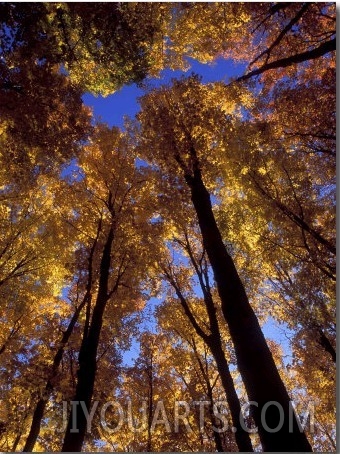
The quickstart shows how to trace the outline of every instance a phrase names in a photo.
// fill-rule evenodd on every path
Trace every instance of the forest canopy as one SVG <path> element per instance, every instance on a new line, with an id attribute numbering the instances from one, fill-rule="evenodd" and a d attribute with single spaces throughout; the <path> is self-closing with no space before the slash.
<path id="1" fill-rule="evenodd" d="M 335 163 L 335 51 L 336 5 L 332 2 L 110 2 L 36 2 L 32 3 L 0 2 L 0 451 L 253 452 L 290 452 L 335 451 L 336 302 Z M 133 83 L 143 90 L 136 117 L 126 117 L 124 127 L 99 122 L 84 101 L 84 94 L 108 96 Z M 213 66 L 219 59 L 246 69 L 237 76 L 204 83 L 200 74 L 189 73 L 192 61 Z M 162 78 L 166 70 L 182 71 L 182 76 L 167 82 Z M 275 335 L 269 337 L 263 327 L 270 324 Z M 281 343 L 279 331 L 288 339 Z"/>

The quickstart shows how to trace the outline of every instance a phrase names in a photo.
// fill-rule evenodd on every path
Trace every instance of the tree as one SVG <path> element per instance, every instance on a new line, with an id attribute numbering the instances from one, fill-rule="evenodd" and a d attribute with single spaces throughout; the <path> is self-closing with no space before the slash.
<path id="1" fill-rule="evenodd" d="M 15 179 L 33 181 L 40 172 L 60 171 L 60 165 L 76 157 L 81 145 L 91 132 L 89 108 L 84 107 L 81 97 L 85 91 L 106 95 L 114 92 L 126 83 L 141 82 L 158 60 L 163 61 L 161 46 L 163 38 L 162 30 L 163 16 L 169 9 L 168 5 L 131 4 L 115 3 L 110 6 L 104 3 L 81 5 L 70 3 L 45 3 L 22 5 L 15 3 L 1 3 L 0 8 L 0 35 L 2 39 L 0 73 L 2 81 L 0 85 L 1 142 L 3 151 L 0 155 L 1 168 L 7 170 L 0 173 L 1 184 L 8 184 Z"/>
<path id="2" fill-rule="evenodd" d="M 310 450 L 309 443 L 296 421 L 309 422 L 304 410 L 315 402 L 314 429 L 308 436 L 316 451 L 335 449 L 335 364 L 336 360 L 335 285 L 335 4 L 326 2 L 282 3 L 22 3 L 0 4 L 0 395 L 0 448 L 6 451 L 53 450 L 96 450 L 229 451 L 252 448 L 237 419 L 246 396 L 260 404 L 244 421 L 259 426 L 262 450 Z M 244 66 L 236 80 L 204 85 L 194 76 L 149 92 L 141 100 L 142 110 L 137 121 L 128 123 L 129 133 L 93 124 L 90 110 L 82 104 L 84 92 L 105 96 L 132 82 L 147 87 L 150 77 L 160 76 L 162 68 L 189 69 L 191 57 L 207 64 L 224 57 Z M 63 402 L 78 399 L 90 410 L 92 403 L 112 400 L 112 394 L 138 416 L 139 402 L 129 402 L 129 396 L 146 398 L 146 419 L 138 431 L 108 432 L 96 411 L 93 417 L 91 434 L 86 434 L 86 420 L 82 406 L 71 408 L 67 433 L 59 432 Z M 262 424 L 261 412 L 273 400 L 284 408 L 284 424 L 277 433 L 269 433 Z M 262 334 L 259 325 L 274 320 L 290 339 L 286 352 Z M 122 354 L 136 338 L 141 351 L 134 364 L 122 366 Z M 153 334 L 143 326 L 145 300 L 156 306 Z M 161 399 L 170 425 L 154 424 L 153 417 Z M 280 417 L 274 405 L 267 407 L 266 420 L 270 428 L 280 424 Z M 178 426 L 178 400 L 200 402 L 200 406 L 191 405 Z M 226 396 L 230 405 L 217 418 L 213 405 Z M 289 433 L 289 400 L 294 400 L 293 433 Z M 224 420 L 241 430 L 217 433 Z M 69 429 L 75 415 L 80 423 L 78 435 Z M 106 411 L 113 424 L 118 421 L 114 409 Z M 250 435 L 255 450 L 261 449 L 257 436 Z M 202 422 L 201 402 L 210 401 Z M 165 300 L 160 304 L 150 298 L 155 295 Z"/>
<path id="3" fill-rule="evenodd" d="M 249 434 L 243 428 L 245 424 L 242 418 L 241 406 L 236 391 L 224 350 L 218 319 L 216 313 L 217 309 L 212 296 L 211 285 L 209 281 L 209 270 L 204 250 L 195 250 L 190 241 L 187 231 L 184 230 L 183 239 L 177 238 L 174 241 L 181 246 L 190 259 L 191 265 L 195 271 L 203 297 L 203 301 L 205 306 L 207 322 L 201 323 L 194 313 L 188 299 L 185 295 L 188 292 L 184 288 L 189 284 L 185 282 L 185 273 L 183 269 L 176 270 L 176 267 L 170 262 L 164 265 L 160 265 L 166 279 L 173 288 L 177 297 L 179 300 L 186 315 L 192 324 L 194 329 L 197 334 L 206 344 L 214 357 L 226 396 L 231 414 L 237 444 L 240 451 L 251 451 L 253 450 Z M 208 330 L 205 328 L 208 324 Z"/>
<path id="4" fill-rule="evenodd" d="M 9 401 L 19 383 L 31 395 L 27 402 L 27 411 L 21 415 L 22 419 L 16 427 L 16 421 L 21 413 L 12 416 L 13 425 L 6 428 L 5 434 L 9 441 L 15 437 L 12 448 L 20 443 L 25 434 L 27 424 L 30 418 L 30 411 L 35 404 L 48 371 L 51 356 L 60 335 L 60 319 L 57 315 L 68 317 L 70 308 L 60 298 L 61 289 L 71 280 L 71 266 L 76 238 L 72 229 L 63 221 L 69 206 L 64 202 L 64 212 L 60 213 L 56 207 L 58 198 L 54 190 L 61 183 L 52 175 L 39 176 L 32 186 L 24 180 L 19 187 L 14 184 L 4 189 L 1 195 L 1 206 L 3 214 L 1 225 L 1 279 L 0 302 L 2 310 L 1 323 L 1 367 L 14 375 L 5 377 L 1 385 L 4 389 L 3 396 L 5 401 Z"/>
<path id="5" fill-rule="evenodd" d="M 223 130 L 230 126 L 230 122 L 224 119 L 223 107 L 212 103 L 218 89 L 214 92 L 212 87 L 202 87 L 194 76 L 185 81 L 175 83 L 172 89 L 162 88 L 141 100 L 142 110 L 138 117 L 141 124 L 140 150 L 150 161 L 158 163 L 163 171 L 176 172 L 182 185 L 186 184 L 189 188 L 191 200 L 196 212 L 206 252 L 213 270 L 224 315 L 228 325 L 235 349 L 238 366 L 250 400 L 258 402 L 258 406 L 254 411 L 254 418 L 259 430 L 263 450 L 301 450 L 310 451 L 311 447 L 304 433 L 300 432 L 297 421 L 294 416 L 293 431 L 289 431 L 288 416 L 290 409 L 290 399 L 278 372 L 254 312 L 249 302 L 233 261 L 224 244 L 213 212 L 209 193 L 203 179 L 209 178 L 209 172 L 204 173 L 206 163 L 210 164 L 207 151 L 218 147 L 219 143 L 213 129 L 222 125 Z M 268 433 L 261 425 L 261 412 L 266 403 L 274 400 L 280 404 L 286 417 L 281 430 L 275 433 Z M 270 418 L 277 428 L 279 421 L 278 410 L 271 409 Z M 148 155 L 147 150 L 153 150 L 153 156 Z M 207 123 L 208 129 L 203 128 Z"/>
<path id="6" fill-rule="evenodd" d="M 89 109 L 82 104 L 81 91 L 71 83 L 65 75 L 61 74 L 55 65 L 41 65 L 37 60 L 37 56 L 27 58 L 26 50 L 18 49 L 9 56 L 3 56 L 0 66 L 1 79 L 5 81 L 0 87 L 1 141 L 2 151 L 0 157 L 2 165 L 0 175 L 1 185 L 11 185 L 15 180 L 17 185 L 33 184 L 41 173 L 60 173 L 61 166 L 77 156 L 82 142 L 86 140 L 91 130 Z"/>
<path id="7" fill-rule="evenodd" d="M 261 40 L 262 49 L 250 63 L 249 67 L 258 66 L 257 70 L 253 69 L 237 80 L 247 80 L 254 76 L 265 73 L 271 69 L 293 67 L 297 64 L 302 63 L 310 70 L 307 66 L 314 67 L 320 65 L 320 57 L 331 58 L 328 54 L 335 51 L 334 4 L 330 3 L 305 3 L 294 4 L 289 3 L 281 4 L 256 5 L 251 8 L 253 17 L 256 22 L 251 24 L 259 35 L 268 32 L 266 38 Z M 273 23 L 278 23 L 280 17 L 280 27 L 277 33 Z"/>
<path id="8" fill-rule="evenodd" d="M 43 393 L 37 403 L 33 415 L 30 431 L 23 449 L 23 452 L 32 452 L 40 430 L 41 423 L 48 400 L 54 388 L 54 382 L 56 378 L 60 364 L 62 360 L 65 347 L 69 340 L 73 332 L 74 327 L 77 322 L 82 310 L 85 306 L 90 307 L 92 295 L 91 294 L 93 283 L 93 260 L 99 236 L 101 232 L 101 227 L 102 219 L 100 219 L 98 225 L 96 236 L 90 249 L 88 256 L 87 281 L 84 296 L 82 301 L 78 302 L 67 327 L 63 334 L 53 360 L 53 363 Z M 79 286 L 79 280 L 76 285 Z"/>
<path id="9" fill-rule="evenodd" d="M 84 92 L 88 91 L 104 95 L 112 93 L 125 84 L 142 81 L 157 63 L 157 59 L 162 61 L 163 57 L 162 47 L 164 22 L 169 19 L 171 5 L 138 3 L 115 3 L 109 4 L 100 2 L 95 5 L 87 4 L 78 5 L 73 3 L 42 3 L 34 5 L 22 5 L 15 3 L 3 3 L 1 7 L 1 34 L 4 39 L 3 53 L 5 58 L 2 63 L 10 75 L 13 71 L 9 71 L 13 57 L 17 53 L 25 54 L 30 60 L 39 62 L 38 69 L 43 75 L 51 65 L 67 73 L 72 83 Z M 5 80 L 4 88 L 20 91 L 25 87 L 9 78 Z M 17 60 L 16 64 L 24 68 L 23 60 Z"/>
<path id="10" fill-rule="evenodd" d="M 129 298 L 137 298 L 139 294 L 140 284 L 143 275 L 137 256 L 142 250 L 136 251 L 135 244 L 138 234 L 138 229 L 143 227 L 142 207 L 138 205 L 140 201 L 140 195 L 145 181 L 134 165 L 133 155 L 129 152 L 128 144 L 121 132 L 117 129 L 110 130 L 104 127 L 100 127 L 95 140 L 86 149 L 86 159 L 83 164 L 87 172 L 85 179 L 80 184 L 90 196 L 89 205 L 84 209 L 98 222 L 98 213 L 103 220 L 103 226 L 101 230 L 101 251 L 98 258 L 97 278 L 98 288 L 92 310 L 85 327 L 79 354 L 79 368 L 77 374 L 77 383 L 74 400 L 85 403 L 86 409 L 90 408 L 95 383 L 97 366 L 97 355 L 106 308 L 110 300 L 115 299 L 118 305 L 118 317 L 122 315 L 119 302 L 124 306 L 124 289 L 128 291 Z M 76 410 L 72 407 L 66 430 L 62 451 L 77 451 L 81 450 L 86 430 L 86 418 L 82 407 L 78 406 Z M 79 432 L 75 433 L 71 430 L 74 419 L 73 413 L 75 413 Z"/>
<path id="11" fill-rule="evenodd" d="M 303 344 L 313 357 L 314 341 L 318 340 L 319 348 L 324 348 L 330 360 L 335 360 L 335 197 L 335 147 L 334 136 L 335 120 L 333 114 L 321 119 L 322 106 L 326 103 L 332 113 L 335 105 L 333 85 L 333 70 L 329 69 L 323 77 L 324 89 L 319 80 L 309 82 L 308 94 L 302 82 L 291 88 L 287 82 L 280 82 L 272 92 L 257 100 L 252 111 L 254 116 L 248 124 L 244 122 L 236 129 L 234 142 L 237 146 L 237 163 L 239 170 L 238 178 L 228 171 L 227 179 L 233 178 L 235 190 L 222 190 L 222 205 L 218 211 L 218 220 L 226 239 L 232 235 L 233 245 L 238 244 L 236 256 L 243 270 L 246 264 L 240 262 L 240 251 L 247 243 L 249 257 L 258 276 L 262 274 L 257 297 L 263 306 L 267 299 L 267 310 L 280 321 L 285 321 L 294 331 L 302 329 L 304 339 L 307 333 L 312 342 Z M 292 105 L 301 98 L 300 106 L 304 113 L 304 122 L 299 122 Z M 241 207 L 235 197 L 240 187 L 245 195 Z M 245 274 L 250 275 L 249 264 Z M 322 91 L 322 101 L 318 100 Z"/>
<path id="12" fill-rule="evenodd" d="M 178 4 L 176 10 L 176 18 L 169 32 L 170 40 L 170 51 L 205 62 L 212 62 L 219 57 L 227 58 L 246 64 L 248 71 L 236 80 L 241 81 L 248 80 L 258 75 L 262 75 L 262 79 L 272 85 L 280 78 L 287 74 L 294 76 L 302 73 L 309 78 L 317 73 L 323 73 L 326 66 L 325 61 L 334 63 L 333 57 L 330 53 L 335 51 L 335 3 L 324 2 L 320 3 L 313 2 L 295 3 L 288 2 L 276 3 L 221 3 L 215 2 L 207 4 L 203 3 Z"/>

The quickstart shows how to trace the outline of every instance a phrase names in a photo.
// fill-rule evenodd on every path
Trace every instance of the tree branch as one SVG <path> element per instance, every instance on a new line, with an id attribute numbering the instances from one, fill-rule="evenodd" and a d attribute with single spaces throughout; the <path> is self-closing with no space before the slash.
<path id="1" fill-rule="evenodd" d="M 287 67 L 291 65 L 318 58 L 328 53 L 336 50 L 336 38 L 332 39 L 311 50 L 307 51 L 284 58 L 265 64 L 259 68 L 251 72 L 236 79 L 237 82 L 244 81 L 261 74 L 268 70 Z"/>

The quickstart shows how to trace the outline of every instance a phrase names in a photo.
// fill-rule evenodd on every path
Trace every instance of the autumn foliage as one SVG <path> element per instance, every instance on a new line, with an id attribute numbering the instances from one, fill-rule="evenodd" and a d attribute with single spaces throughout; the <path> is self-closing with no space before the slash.
<path id="1" fill-rule="evenodd" d="M 136 452 L 193 451 L 335 451 L 336 277 L 335 210 L 335 3 L 216 2 L 0 3 L 0 450 L 5 451 L 132 451 Z M 132 83 L 144 88 L 136 118 L 126 118 L 124 128 L 99 123 L 81 97 L 86 93 L 107 96 Z M 205 83 L 199 74 L 185 74 L 193 60 L 212 65 L 222 58 L 241 68 L 237 77 Z M 166 84 L 161 80 L 166 70 L 182 70 L 184 75 Z"/>

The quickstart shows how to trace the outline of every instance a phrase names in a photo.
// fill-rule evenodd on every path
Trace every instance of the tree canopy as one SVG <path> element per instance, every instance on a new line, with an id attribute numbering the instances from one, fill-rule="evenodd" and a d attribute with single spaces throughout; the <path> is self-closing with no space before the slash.
<path id="1" fill-rule="evenodd" d="M 297 452 L 335 451 L 336 280 L 335 183 L 335 2 L 282 3 L 190 2 L 0 3 L 0 8 L 0 447 L 2 451 L 116 451 Z M 97 121 L 94 112 L 84 104 L 83 94 L 107 96 L 133 83 L 143 89 L 137 116 L 125 119 L 124 129 Z M 204 83 L 200 74 L 185 74 L 193 61 L 212 65 L 223 59 L 242 68 L 236 77 Z M 182 76 L 165 83 L 162 78 L 168 70 L 182 70 Z"/>

